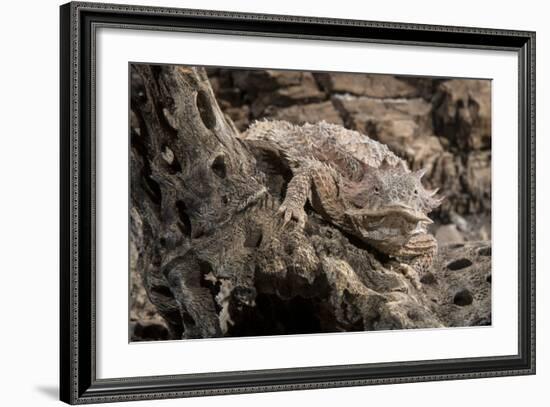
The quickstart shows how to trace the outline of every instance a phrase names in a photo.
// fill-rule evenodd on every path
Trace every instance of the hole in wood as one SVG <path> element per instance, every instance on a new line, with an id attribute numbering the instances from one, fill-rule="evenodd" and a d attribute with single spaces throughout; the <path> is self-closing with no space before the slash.
<path id="1" fill-rule="evenodd" d="M 479 249 L 478 252 L 479 255 L 482 256 L 491 256 L 491 251 L 492 251 L 490 246 L 486 247 L 484 247 Z"/>
<path id="2" fill-rule="evenodd" d="M 468 267 L 472 265 L 472 263 L 469 259 L 461 258 L 463 259 L 459 259 L 452 262 L 447 265 L 447 269 L 452 270 L 459 270 Z"/>
<path id="3" fill-rule="evenodd" d="M 179 225 L 182 232 L 185 236 L 189 237 L 191 236 L 192 228 L 190 219 L 187 213 L 187 208 L 184 202 L 182 201 L 176 201 L 176 206 L 178 213 L 180 221 Z"/>
<path id="4" fill-rule="evenodd" d="M 454 304 L 460 306 L 466 306 L 472 304 L 473 301 L 473 297 L 469 290 L 465 289 L 462 290 L 455 294 L 453 301 Z"/>
<path id="5" fill-rule="evenodd" d="M 209 99 L 205 91 L 199 90 L 197 94 L 196 101 L 196 105 L 200 115 L 202 121 L 206 128 L 211 130 L 215 128 L 216 124 L 216 119 L 215 114 L 211 105 L 212 102 Z"/>
<path id="6" fill-rule="evenodd" d="M 182 168 L 176 156 L 172 149 L 169 146 L 165 145 L 161 148 L 161 156 L 166 166 L 168 173 L 175 174 L 182 171 Z"/>
<path id="7" fill-rule="evenodd" d="M 222 178 L 222 179 L 226 177 L 226 168 L 225 157 L 222 155 L 218 155 L 214 160 L 211 167 L 213 171 L 218 177 Z"/>
<path id="8" fill-rule="evenodd" d="M 162 194 L 161 189 L 159 185 L 156 181 L 152 179 L 150 175 L 146 175 L 144 178 L 144 189 L 147 194 L 150 198 L 153 203 L 157 205 L 160 205 L 162 198 Z"/>
<path id="9" fill-rule="evenodd" d="M 427 272 L 421 279 L 420 281 L 424 284 L 431 285 L 436 284 L 437 281 L 435 276 L 433 273 L 429 272 Z"/>

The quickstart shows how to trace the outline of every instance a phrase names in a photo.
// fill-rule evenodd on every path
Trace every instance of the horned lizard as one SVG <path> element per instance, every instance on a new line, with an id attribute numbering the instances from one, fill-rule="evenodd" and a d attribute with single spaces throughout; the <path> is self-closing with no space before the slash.
<path id="1" fill-rule="evenodd" d="M 420 276 L 430 268 L 437 250 L 437 241 L 427 230 L 427 225 L 433 221 L 426 215 L 440 204 L 443 198 L 436 196 L 437 190 L 431 191 L 424 188 L 421 182 L 424 170 L 412 172 L 403 160 L 390 151 L 388 147 L 358 132 L 324 122 L 299 126 L 283 121 L 256 121 L 242 136 L 243 142 L 256 151 L 278 158 L 279 164 L 287 166 L 293 175 L 287 186 L 286 195 L 279 209 L 283 218 L 283 226 L 294 218 L 302 229 L 308 219 L 304 208 L 308 200 L 314 210 L 327 221 L 396 260 L 399 270 L 409 277 L 418 289 Z"/>

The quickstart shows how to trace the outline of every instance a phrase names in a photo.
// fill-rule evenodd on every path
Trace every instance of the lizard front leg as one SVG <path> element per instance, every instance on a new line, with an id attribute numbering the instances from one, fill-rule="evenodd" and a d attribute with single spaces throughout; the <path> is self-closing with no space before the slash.
<path id="1" fill-rule="evenodd" d="M 279 209 L 280 212 L 284 214 L 284 221 L 283 225 L 293 218 L 297 220 L 300 227 L 304 228 L 307 216 L 304 210 L 305 203 L 309 199 L 315 211 L 328 221 L 339 225 L 343 211 L 343 205 L 339 196 L 338 175 L 333 168 L 318 161 L 312 160 L 304 160 L 301 167 L 298 169 L 288 185 L 285 198 Z"/>
<path id="2" fill-rule="evenodd" d="M 416 288 L 421 288 L 420 278 L 430 269 L 437 254 L 437 241 L 432 235 L 425 233 L 421 234 L 415 235 L 402 247 L 395 252 L 395 257 L 399 259 L 406 259 L 409 261 L 400 263 L 400 271 L 412 281 Z"/>
<path id="3" fill-rule="evenodd" d="M 311 179 L 310 170 L 307 168 L 302 168 L 295 174 L 288 184 L 285 198 L 278 211 L 283 214 L 283 226 L 287 224 L 291 219 L 295 219 L 297 221 L 300 228 L 304 228 L 307 217 L 304 207 L 309 195 L 311 186 Z"/>

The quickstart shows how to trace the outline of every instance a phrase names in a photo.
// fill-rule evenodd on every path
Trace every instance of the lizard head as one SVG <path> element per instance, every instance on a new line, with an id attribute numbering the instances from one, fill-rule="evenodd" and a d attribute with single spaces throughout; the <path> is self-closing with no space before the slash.
<path id="1" fill-rule="evenodd" d="M 346 214 L 348 219 L 363 238 L 372 239 L 375 235 L 377 239 L 383 240 L 392 236 L 408 236 L 412 234 L 426 232 L 426 226 L 433 221 L 426 215 L 440 205 L 443 198 L 436 196 L 437 190 L 431 191 L 423 187 L 421 180 L 426 170 L 411 172 L 402 165 L 390 165 L 385 159 L 379 167 L 365 165 L 363 178 L 358 182 L 347 184 L 343 191 L 348 207 Z"/>

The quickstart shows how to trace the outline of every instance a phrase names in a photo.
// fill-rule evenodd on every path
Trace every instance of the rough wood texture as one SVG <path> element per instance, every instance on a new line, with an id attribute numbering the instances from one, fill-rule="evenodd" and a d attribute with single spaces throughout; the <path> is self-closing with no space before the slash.
<path id="1" fill-rule="evenodd" d="M 131 111 L 131 258 L 142 279 L 147 296 L 166 323 L 169 338 L 257 335 L 475 325 L 490 323 L 490 256 L 482 257 L 491 250 L 484 242 L 441 250 L 433 271 L 424 277 L 422 287 L 417 287 L 399 271 L 393 269 L 391 260 L 327 222 L 307 206 L 308 220 L 303 230 L 294 221 L 283 226 L 278 210 L 283 200 L 290 174 L 271 170 L 267 177 L 264 165 L 238 137 L 238 130 L 219 108 L 205 70 L 188 67 L 134 65 L 132 69 Z M 283 76 L 272 73 L 270 77 L 274 82 Z M 141 339 L 134 330 L 133 339 Z"/>

